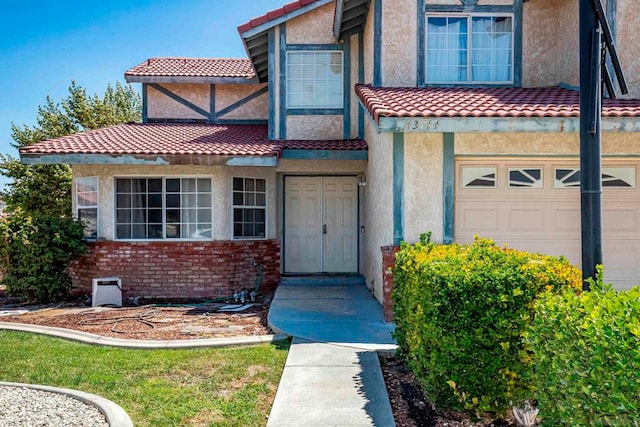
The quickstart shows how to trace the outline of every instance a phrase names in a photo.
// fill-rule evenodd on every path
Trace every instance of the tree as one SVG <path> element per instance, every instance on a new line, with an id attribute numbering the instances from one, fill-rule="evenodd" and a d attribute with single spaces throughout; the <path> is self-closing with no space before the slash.
<path id="1" fill-rule="evenodd" d="M 37 125 L 33 126 L 12 124 L 12 138 L 16 141 L 12 145 L 18 149 L 46 140 L 84 131 L 121 123 L 141 120 L 141 97 L 128 85 L 123 85 L 118 82 L 113 86 L 109 85 L 102 97 L 97 95 L 89 96 L 85 89 L 72 82 L 69 88 L 69 95 L 59 103 L 55 103 L 49 96 L 44 104 L 38 108 Z M 71 217 L 71 171 L 69 165 L 23 165 L 18 159 L 8 155 L 0 155 L 0 172 L 13 180 L 4 191 L 0 191 L 0 195 L 6 204 L 6 210 L 10 212 L 20 207 L 26 215 L 40 215 L 62 217 Z"/>
<path id="2" fill-rule="evenodd" d="M 0 172 L 13 180 L 0 195 L 6 203 L 7 216 L 0 220 L 0 268 L 3 274 L 2 282 L 10 294 L 26 296 L 31 301 L 45 302 L 66 297 L 71 282 L 66 270 L 70 260 L 86 250 L 83 240 L 83 228 L 81 223 L 73 218 L 71 198 L 72 179 L 71 168 L 67 165 L 24 165 L 18 159 L 8 155 L 0 155 Z M 141 97 L 129 86 L 116 83 L 114 87 L 109 85 L 102 97 L 97 95 L 89 96 L 85 89 L 72 82 L 67 97 L 57 104 L 48 96 L 45 103 L 38 108 L 37 125 L 32 126 L 12 124 L 13 146 L 18 149 L 43 141 L 79 132 L 141 119 Z"/>

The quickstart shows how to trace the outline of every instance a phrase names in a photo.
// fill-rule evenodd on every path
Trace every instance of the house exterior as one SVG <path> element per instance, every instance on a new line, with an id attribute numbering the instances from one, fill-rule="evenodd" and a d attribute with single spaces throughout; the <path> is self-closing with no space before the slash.
<path id="1" fill-rule="evenodd" d="M 142 124 L 125 124 L 47 141 L 20 150 L 23 163 L 69 163 L 73 169 L 76 213 L 94 223 L 87 235 L 95 240 L 89 253 L 71 268 L 75 286 L 88 289 L 92 277 L 121 276 L 126 294 L 159 297 L 216 297 L 253 283 L 256 263 L 264 267 L 264 286 L 275 287 L 282 274 L 359 273 L 381 302 L 388 302 L 389 266 L 400 241 L 416 242 L 422 232 L 432 231 L 435 242 L 470 242 L 476 233 L 520 249 L 567 256 L 573 263 L 580 264 L 578 36 L 578 0 L 298 0 L 238 27 L 248 59 L 151 58 L 125 72 L 127 82 L 142 84 L 144 120 Z M 640 282 L 640 191 L 637 184 L 640 155 L 640 45 L 640 17 L 635 0 L 607 0 L 606 9 L 631 91 L 627 99 L 603 101 L 603 197 L 606 277 L 622 289 Z"/>

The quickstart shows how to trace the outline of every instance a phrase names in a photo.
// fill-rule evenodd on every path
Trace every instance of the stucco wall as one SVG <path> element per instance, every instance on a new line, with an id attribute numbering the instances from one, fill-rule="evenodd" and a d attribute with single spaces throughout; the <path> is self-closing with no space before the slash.
<path id="1" fill-rule="evenodd" d="M 311 160 L 289 159 L 282 159 L 277 168 L 277 173 L 290 174 L 356 174 L 366 171 L 367 161 L 361 160 Z"/>
<path id="2" fill-rule="evenodd" d="M 147 114 L 149 118 L 164 119 L 206 119 L 206 117 L 173 100 L 166 95 L 148 86 L 147 93 Z M 210 110 L 210 85 L 206 84 L 162 84 L 161 86 L 194 104 L 206 111 Z"/>
<path id="3" fill-rule="evenodd" d="M 215 108 L 217 112 L 249 96 L 266 86 L 266 84 L 261 85 L 215 85 Z M 268 94 L 265 93 L 223 116 L 217 117 L 221 119 L 268 119 Z"/>
<path id="4" fill-rule="evenodd" d="M 295 18 L 287 22 L 287 43 L 292 44 L 327 44 L 336 43 L 333 33 L 333 26 L 335 11 L 335 2 L 331 2 L 312 11 Z"/>
<path id="5" fill-rule="evenodd" d="M 421 233 L 433 231 L 433 241 L 442 242 L 443 237 L 443 135 L 438 133 L 417 134 L 405 134 L 404 209 L 404 239 L 412 243 L 418 241 Z"/>
<path id="6" fill-rule="evenodd" d="M 374 41 L 374 18 L 375 2 L 371 1 L 371 5 L 364 30 L 363 38 L 364 50 L 364 61 L 365 83 L 370 84 L 373 82 L 373 63 Z"/>
<path id="7" fill-rule="evenodd" d="M 640 98 L 640 17 L 638 0 L 618 0 L 618 9 L 617 48 L 620 59 L 630 91 L 629 97 L 636 98 Z"/>
<path id="8" fill-rule="evenodd" d="M 464 133 L 455 135 L 455 155 L 489 155 L 493 154 L 508 155 L 562 155 L 575 156 L 579 155 L 579 134 L 575 133 L 556 134 L 552 133 Z M 602 137 L 603 149 L 603 155 L 637 155 L 640 144 L 640 135 L 632 133 L 603 133 Z"/>
<path id="9" fill-rule="evenodd" d="M 511 5 L 514 3 L 513 0 L 478 0 L 477 4 L 480 5 Z"/>
<path id="10" fill-rule="evenodd" d="M 267 238 L 274 238 L 276 234 L 276 173 L 275 168 L 208 166 L 138 166 L 116 165 L 73 165 L 74 184 L 77 177 L 97 176 L 99 181 L 99 206 L 98 237 L 113 241 L 115 235 L 114 231 L 115 211 L 114 177 L 171 177 L 175 176 L 184 177 L 208 177 L 212 178 L 213 196 L 213 232 L 215 240 L 229 240 L 233 239 L 232 222 L 232 177 L 247 177 L 262 178 L 267 180 Z"/>
<path id="11" fill-rule="evenodd" d="M 351 108 L 351 120 L 350 137 L 355 139 L 358 135 L 358 102 L 357 97 L 355 94 L 355 86 L 358 82 L 358 66 L 359 68 L 358 51 L 359 39 L 360 35 L 355 35 L 350 38 L 351 54 L 351 83 L 349 87 L 349 96 Z"/>
<path id="12" fill-rule="evenodd" d="M 383 86 L 401 87 L 417 85 L 417 2 L 413 0 L 402 0 L 400 1 L 390 1 L 382 2 L 383 13 L 382 26 L 382 82 Z"/>
<path id="13" fill-rule="evenodd" d="M 382 303 L 382 256 L 381 247 L 393 244 L 393 193 L 392 189 L 393 175 L 392 159 L 393 155 L 393 137 L 391 133 L 377 134 L 368 120 L 365 131 L 366 138 L 369 143 L 369 159 L 366 172 L 367 185 L 364 192 L 362 201 L 365 213 L 363 224 L 365 231 L 362 236 L 364 250 L 361 254 L 362 264 L 361 272 L 365 278 L 367 284 L 370 288 L 373 280 L 374 296 Z"/>
<path id="14" fill-rule="evenodd" d="M 298 139 L 305 140 L 320 140 L 343 139 L 343 117 L 336 115 L 302 115 L 298 116 L 287 116 L 287 139 L 292 140 Z"/>

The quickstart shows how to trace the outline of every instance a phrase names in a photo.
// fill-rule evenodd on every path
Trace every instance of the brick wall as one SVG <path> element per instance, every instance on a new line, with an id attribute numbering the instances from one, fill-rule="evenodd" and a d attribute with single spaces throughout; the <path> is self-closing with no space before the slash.
<path id="1" fill-rule="evenodd" d="M 124 297 L 140 296 L 146 298 L 213 298 L 230 295 L 244 287 L 253 288 L 258 274 L 252 262 L 265 266 L 261 290 L 274 290 L 277 286 L 280 276 L 280 242 L 276 240 L 259 241 L 168 242 L 98 242 L 91 245 L 88 253 L 71 264 L 70 271 L 75 293 L 91 294 L 92 278 L 114 276 L 122 278 Z"/>
<path id="2" fill-rule="evenodd" d="M 394 320 L 393 304 L 391 296 L 393 288 L 394 280 L 393 269 L 395 266 L 395 256 L 399 249 L 399 246 L 385 246 L 381 248 L 382 252 L 383 296 L 383 308 L 384 318 L 386 322 L 390 322 Z"/>

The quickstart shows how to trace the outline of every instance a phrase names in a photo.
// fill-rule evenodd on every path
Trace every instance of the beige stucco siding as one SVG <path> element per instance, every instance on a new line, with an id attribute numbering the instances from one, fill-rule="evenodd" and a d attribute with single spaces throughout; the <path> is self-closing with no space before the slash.
<path id="1" fill-rule="evenodd" d="M 351 126 L 349 132 L 351 138 L 356 138 L 358 135 L 358 102 L 357 97 L 355 94 L 355 86 L 358 82 L 358 67 L 359 63 L 358 58 L 358 39 L 359 35 L 355 35 L 350 38 L 351 54 L 350 62 L 351 72 L 351 81 L 349 87 L 349 97 L 351 110 L 350 121 Z"/>
<path id="2" fill-rule="evenodd" d="M 618 7 L 617 46 L 618 52 L 630 91 L 629 97 L 636 98 L 640 98 L 640 17 L 638 0 L 618 0 Z"/>
<path id="3" fill-rule="evenodd" d="M 382 2 L 383 11 L 382 28 L 382 85 L 396 87 L 415 86 L 417 82 L 417 2 L 412 0 Z"/>
<path id="4" fill-rule="evenodd" d="M 513 5 L 513 0 L 478 0 L 477 4 L 481 6 L 490 5 Z"/>
<path id="5" fill-rule="evenodd" d="M 200 114 L 181 104 L 151 87 L 147 88 L 147 115 L 149 118 L 164 119 L 206 119 L 207 117 Z M 206 111 L 210 111 L 210 85 L 206 84 L 162 84 L 161 86 Z"/>
<path id="6" fill-rule="evenodd" d="M 427 134 L 415 134 L 405 134 L 404 149 L 405 162 L 404 179 L 404 239 L 412 243 L 418 241 L 421 233 L 433 232 L 433 241 L 442 242 L 443 238 L 443 136 L 439 133 Z"/>
<path id="7" fill-rule="evenodd" d="M 335 11 L 335 2 L 331 2 L 312 11 L 290 20 L 286 23 L 287 37 L 287 43 L 292 44 L 327 44 L 336 43 L 333 33 L 333 26 Z"/>
<path id="8" fill-rule="evenodd" d="M 266 86 L 266 84 L 261 85 L 216 85 L 215 90 L 215 99 L 216 103 L 215 108 L 217 112 L 251 95 Z M 234 110 L 217 118 L 221 119 L 268 119 L 268 94 L 266 93 L 255 98 Z"/>
<path id="9" fill-rule="evenodd" d="M 569 133 L 557 134 L 551 133 L 464 133 L 455 135 L 455 155 L 512 155 L 516 156 L 529 155 L 548 155 L 552 156 L 559 155 L 577 156 L 579 152 L 579 133 Z M 640 135 L 632 133 L 603 133 L 602 137 L 603 149 L 603 155 L 637 155 L 640 144 Z"/>
<path id="10" fill-rule="evenodd" d="M 375 2 L 372 1 L 364 30 L 363 38 L 364 52 L 364 59 L 365 83 L 370 84 L 373 82 L 373 63 L 374 41 L 374 16 Z"/>
<path id="11" fill-rule="evenodd" d="M 319 175 L 320 174 L 347 174 L 354 175 L 366 171 L 367 162 L 363 160 L 311 160 L 289 159 L 282 159 L 277 167 L 277 173 L 300 175 L 305 174 Z"/>
<path id="12" fill-rule="evenodd" d="M 364 250 L 361 256 L 363 265 L 361 273 L 365 276 L 368 287 L 373 282 L 374 296 L 382 302 L 382 258 L 381 247 L 393 244 L 393 193 L 392 189 L 393 177 L 393 168 L 391 159 L 393 155 L 393 137 L 391 133 L 377 134 L 373 128 L 370 121 L 367 121 L 365 131 L 366 138 L 369 143 L 369 157 L 366 174 L 367 184 L 364 190 L 362 204 L 365 213 L 363 222 L 364 232 L 362 236 Z"/>
<path id="13" fill-rule="evenodd" d="M 208 177 L 212 178 L 213 196 L 213 232 L 215 240 L 229 240 L 233 238 L 232 223 L 232 177 L 249 177 L 267 179 L 267 238 L 276 238 L 276 212 L 277 208 L 276 179 L 276 173 L 275 168 L 208 166 L 151 166 L 103 165 L 73 165 L 74 184 L 77 177 L 97 176 L 99 181 L 99 206 L 98 236 L 107 240 L 113 240 L 115 236 L 115 199 L 114 186 L 116 177 Z"/>
<path id="14" fill-rule="evenodd" d="M 292 140 L 296 139 L 309 140 L 320 140 L 343 139 L 343 116 L 333 115 L 323 115 L 319 116 L 303 115 L 298 116 L 287 116 L 287 139 Z"/>
<path id="15" fill-rule="evenodd" d="M 523 56 L 522 61 L 523 87 L 542 87 L 556 85 L 558 81 L 556 64 L 557 44 L 554 40 L 557 36 L 557 16 L 553 11 L 558 9 L 557 0 L 535 0 L 537 1 L 524 3 L 523 42 Z"/>

